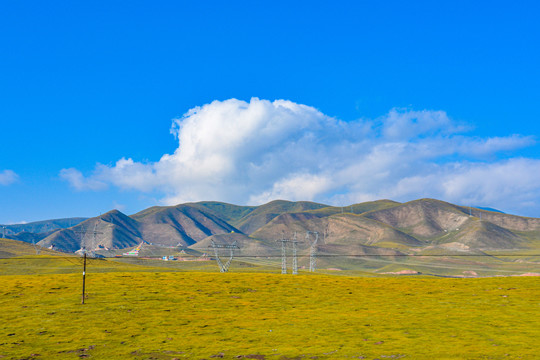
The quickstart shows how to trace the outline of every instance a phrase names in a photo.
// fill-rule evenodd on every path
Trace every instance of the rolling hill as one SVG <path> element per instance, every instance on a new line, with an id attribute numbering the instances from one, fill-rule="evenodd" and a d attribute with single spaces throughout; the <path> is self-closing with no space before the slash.
<path id="1" fill-rule="evenodd" d="M 65 255 L 49 249 L 45 249 L 38 246 L 34 246 L 25 242 L 20 241 L 11 239 L 0 238 L 0 258 L 8 258 L 24 256 L 36 256 L 39 251 L 39 255 Z"/>
<path id="2" fill-rule="evenodd" d="M 304 201 L 295 202 L 280 200 L 276 200 L 257 207 L 246 215 L 234 221 L 235 226 L 244 233 L 249 235 L 268 223 L 278 216 L 284 213 L 297 213 L 309 210 L 321 209 L 329 206 L 326 205 Z"/>
<path id="3" fill-rule="evenodd" d="M 97 217 L 88 219 L 73 227 L 59 230 L 47 236 L 40 241 L 39 245 L 56 249 L 73 252 L 85 247 L 92 250 L 122 249 L 135 246 L 143 241 L 163 246 L 189 246 L 210 236 L 238 230 L 221 218 L 209 211 L 205 211 L 197 206 L 192 206 L 188 204 L 183 204 L 178 206 L 164 207 L 152 207 L 129 217 L 116 209 Z M 94 238 L 94 229 L 96 233 Z"/>
<path id="4" fill-rule="evenodd" d="M 420 199 L 404 203 L 382 200 L 339 207 L 304 201 L 297 202 L 278 200 L 259 206 L 241 206 L 218 202 L 202 202 L 181 204 L 174 206 L 155 206 L 129 216 L 117 210 L 113 210 L 98 217 L 87 219 L 70 227 L 26 234 L 26 241 L 39 241 L 39 245 L 69 252 L 77 251 L 83 246 L 95 250 L 120 249 L 133 247 L 143 242 L 163 247 L 183 247 L 202 252 L 210 246 L 211 241 L 229 243 L 236 241 L 241 245 L 243 254 L 258 256 L 279 253 L 279 245 L 275 242 L 283 236 L 290 237 L 296 232 L 298 240 L 304 240 L 307 231 L 319 232 L 319 252 L 328 254 L 385 253 L 390 249 L 397 252 L 412 253 L 422 253 L 423 249 L 456 249 L 462 252 L 505 251 L 540 248 L 540 219 L 522 217 L 476 208 L 464 207 L 433 199 Z M 299 243 L 299 251 L 306 253 L 310 242 Z"/>
<path id="5" fill-rule="evenodd" d="M 47 220 L 27 223 L 8 225 L 0 225 L 2 232 L 0 235 L 5 235 L 6 238 L 32 243 L 33 242 L 38 242 L 52 233 L 60 229 L 64 229 L 78 224 L 87 219 L 86 218 L 78 217 L 68 218 Z"/>

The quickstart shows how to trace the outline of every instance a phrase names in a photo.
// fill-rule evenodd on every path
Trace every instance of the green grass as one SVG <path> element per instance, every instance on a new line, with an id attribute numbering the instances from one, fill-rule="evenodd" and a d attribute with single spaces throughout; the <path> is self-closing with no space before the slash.
<path id="1" fill-rule="evenodd" d="M 83 268 L 83 258 L 74 256 L 53 256 L 43 255 L 35 256 L 27 256 L 5 259 L 0 259 L 0 275 L 32 275 L 55 274 L 66 274 L 81 273 Z M 163 271 L 163 268 L 153 268 L 154 263 L 132 264 L 109 260 L 88 258 L 87 261 L 87 267 L 92 272 L 108 272 L 145 271 Z"/>
<path id="2" fill-rule="evenodd" d="M 16 240 L 0 238 L 0 259 L 20 256 L 27 255 L 36 254 L 36 248 L 32 244 Z M 65 254 L 37 246 L 36 246 L 41 254 L 46 255 L 63 255 Z"/>
<path id="3" fill-rule="evenodd" d="M 145 267 L 143 271 L 89 273 L 87 277 L 87 297 L 85 305 L 80 305 L 80 274 L 28 275 L 0 275 L 0 359 L 73 359 L 83 357 L 98 359 L 206 359 L 222 353 L 225 360 L 238 356 L 257 355 L 266 359 L 295 359 L 308 358 L 329 359 L 375 358 L 444 359 L 509 359 L 538 357 L 536 342 L 540 334 L 538 319 L 540 315 L 540 286 L 537 278 L 514 277 L 474 279 L 460 279 L 397 277 L 374 278 L 318 275 L 288 275 L 255 273 L 164 272 Z M 118 269 L 136 265 L 117 263 Z"/>

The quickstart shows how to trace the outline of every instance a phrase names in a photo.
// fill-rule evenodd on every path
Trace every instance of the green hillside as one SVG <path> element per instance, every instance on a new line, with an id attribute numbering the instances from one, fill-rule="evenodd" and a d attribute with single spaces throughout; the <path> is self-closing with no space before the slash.
<path id="1" fill-rule="evenodd" d="M 14 257 L 23 256 L 36 255 L 37 250 L 42 255 L 62 255 L 64 254 L 38 246 L 34 246 L 25 242 L 9 239 L 0 238 L 0 258 L 10 258 Z"/>
<path id="2" fill-rule="evenodd" d="M 222 217 L 226 221 L 233 225 L 234 225 L 243 218 L 249 215 L 253 211 L 258 207 L 254 206 L 241 206 L 220 202 L 208 201 L 206 202 L 199 202 L 191 204 L 190 205 L 202 207 L 208 210 L 210 210 L 216 215 Z"/>

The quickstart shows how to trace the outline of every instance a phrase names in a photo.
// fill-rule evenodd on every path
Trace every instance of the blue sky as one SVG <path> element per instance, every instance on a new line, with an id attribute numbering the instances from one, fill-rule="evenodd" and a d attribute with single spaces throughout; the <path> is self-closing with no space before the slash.
<path id="1" fill-rule="evenodd" d="M 275 1 L 179 2 L 53 1 L 47 2 L 7 0 L 0 2 L 0 224 L 72 216 L 94 216 L 116 207 L 129 214 L 153 205 L 198 200 L 221 200 L 241 204 L 254 204 L 277 198 L 300 199 L 342 204 L 385 197 L 403 201 L 424 197 L 433 197 L 462 204 L 496 207 L 520 215 L 540 217 L 540 148 L 537 143 L 540 132 L 540 62 L 538 13 L 540 6 L 535 2 L 423 2 Z"/>

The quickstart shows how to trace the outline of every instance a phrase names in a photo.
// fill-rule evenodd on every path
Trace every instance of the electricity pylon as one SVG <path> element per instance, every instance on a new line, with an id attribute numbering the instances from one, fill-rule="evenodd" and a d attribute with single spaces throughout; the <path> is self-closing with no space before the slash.
<path id="1" fill-rule="evenodd" d="M 276 241 L 281 242 L 282 256 L 282 274 L 287 274 L 287 258 L 286 243 L 292 243 L 293 253 L 292 274 L 294 275 L 298 274 L 297 251 L 297 243 L 298 245 L 297 237 L 295 231 L 293 239 L 286 239 L 283 232 L 282 238 Z"/>
<path id="2" fill-rule="evenodd" d="M 39 255 L 41 250 L 39 245 L 37 243 L 36 245 L 35 239 L 32 239 L 32 243 L 34 248 L 36 252 L 36 255 Z"/>
<path id="3" fill-rule="evenodd" d="M 307 231 L 306 234 L 306 240 L 309 241 L 309 237 L 310 233 L 315 235 L 315 239 L 314 240 L 310 245 L 310 258 L 309 271 L 311 272 L 315 272 L 316 270 L 316 261 L 317 249 L 318 237 L 319 233 L 315 231 Z"/>
<path id="4" fill-rule="evenodd" d="M 227 272 L 234 256 L 234 250 L 239 248 L 237 245 L 237 241 L 235 241 L 231 244 L 216 244 L 212 239 L 211 242 L 211 246 L 213 249 L 215 254 L 216 260 L 220 269 L 220 272 Z M 230 250 L 229 257 L 225 265 L 222 261 L 219 256 L 218 249 L 228 249 Z"/>

